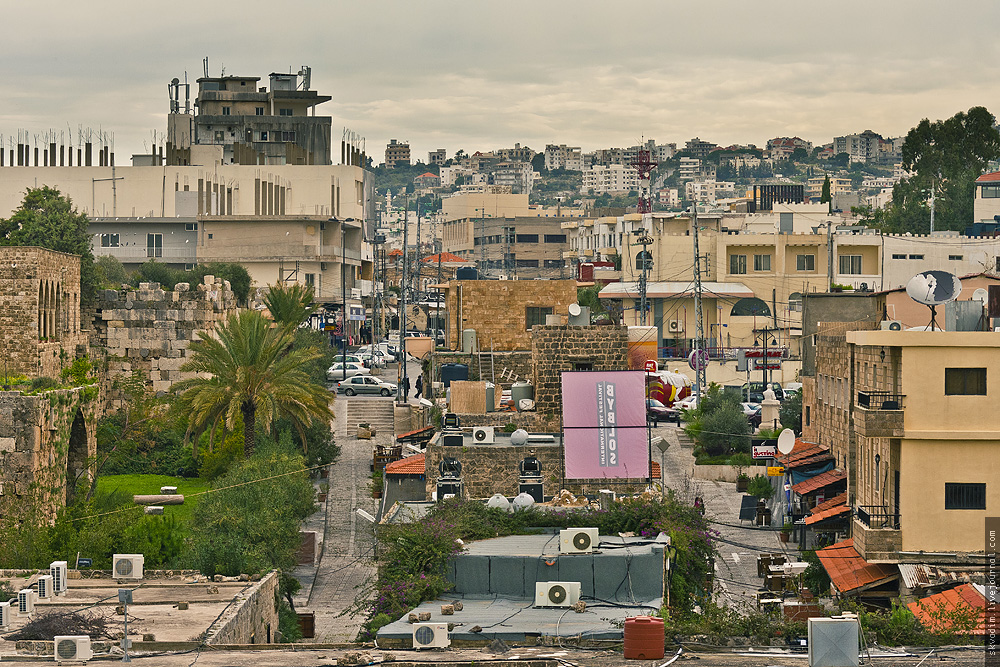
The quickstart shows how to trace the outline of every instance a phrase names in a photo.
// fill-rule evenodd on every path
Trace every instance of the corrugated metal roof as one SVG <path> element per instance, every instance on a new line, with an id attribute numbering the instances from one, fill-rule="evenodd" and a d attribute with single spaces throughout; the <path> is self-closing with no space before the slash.
<path id="1" fill-rule="evenodd" d="M 915 563 L 917 564 L 899 564 L 899 568 L 904 586 L 909 589 L 924 589 L 938 586 L 964 582 L 968 583 L 973 580 L 973 576 L 981 574 L 980 570 L 962 569 L 946 569 L 927 564 Z"/>

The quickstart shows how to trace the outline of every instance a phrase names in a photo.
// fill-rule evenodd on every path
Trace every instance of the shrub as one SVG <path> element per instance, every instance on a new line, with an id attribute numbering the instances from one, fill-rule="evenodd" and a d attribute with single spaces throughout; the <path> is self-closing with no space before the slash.
<path id="1" fill-rule="evenodd" d="M 95 259 L 95 266 L 98 279 L 100 286 L 106 289 L 118 289 L 129 280 L 127 272 L 122 262 L 115 257 L 110 255 L 103 255 Z"/>
<path id="2" fill-rule="evenodd" d="M 719 405 L 702 419 L 703 430 L 700 435 L 700 441 L 706 452 L 712 455 L 716 455 L 732 451 L 745 453 L 750 451 L 750 429 L 741 407 L 738 403 L 725 402 Z"/>
<path id="3" fill-rule="evenodd" d="M 29 385 L 29 390 L 33 392 L 56 388 L 60 386 L 59 382 L 53 378 L 44 376 L 40 376 L 32 379 Z"/>
<path id="4" fill-rule="evenodd" d="M 774 494 L 774 489 L 769 478 L 765 475 L 757 475 L 751 479 L 748 485 L 747 493 L 760 499 L 768 500 L 772 498 Z"/>
<path id="5" fill-rule="evenodd" d="M 797 435 L 801 435 L 802 429 L 802 392 L 798 391 L 786 398 L 779 408 L 779 420 L 784 427 L 792 429 Z"/>

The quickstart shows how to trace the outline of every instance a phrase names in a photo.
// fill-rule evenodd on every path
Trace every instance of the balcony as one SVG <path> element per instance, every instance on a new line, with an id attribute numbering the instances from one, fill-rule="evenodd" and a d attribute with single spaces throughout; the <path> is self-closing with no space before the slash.
<path id="1" fill-rule="evenodd" d="M 902 549 L 902 537 L 900 515 L 896 512 L 891 512 L 886 506 L 860 506 L 856 508 L 851 534 L 854 547 L 863 558 L 871 563 L 876 562 L 898 562 L 900 557 L 899 553 Z"/>
<path id="2" fill-rule="evenodd" d="M 858 392 L 857 401 L 854 407 L 854 418 L 856 431 L 859 435 L 870 438 L 904 438 L 904 420 L 903 401 L 905 395 L 893 394 L 886 392 Z"/>
<path id="3" fill-rule="evenodd" d="M 884 506 L 857 506 L 856 513 L 857 520 L 863 524 L 866 528 L 875 528 L 877 529 L 888 528 L 896 530 L 900 529 L 900 514 L 897 512 L 890 512 L 888 507 Z"/>

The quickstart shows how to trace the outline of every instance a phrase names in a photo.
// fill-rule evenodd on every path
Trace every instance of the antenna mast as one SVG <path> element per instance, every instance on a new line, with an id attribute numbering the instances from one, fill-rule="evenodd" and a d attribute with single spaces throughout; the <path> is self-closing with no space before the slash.
<path id="1" fill-rule="evenodd" d="M 695 355 L 699 362 L 695 369 L 695 396 L 700 400 L 702 390 L 706 384 L 705 367 L 707 360 L 700 352 L 703 348 L 704 335 L 703 324 L 701 271 L 699 243 L 699 232 L 697 216 L 697 204 L 695 201 L 692 206 L 693 244 L 694 248 L 694 291 L 696 327 L 694 346 Z"/>

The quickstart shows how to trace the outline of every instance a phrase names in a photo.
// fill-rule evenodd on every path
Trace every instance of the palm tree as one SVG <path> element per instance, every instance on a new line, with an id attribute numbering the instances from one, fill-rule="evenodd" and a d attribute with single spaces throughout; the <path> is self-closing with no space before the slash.
<path id="1" fill-rule="evenodd" d="M 303 286 L 297 283 L 289 285 L 280 283 L 270 286 L 264 301 L 272 317 L 278 324 L 296 327 L 303 323 L 318 307 L 313 303 L 314 291 L 311 286 Z"/>
<path id="2" fill-rule="evenodd" d="M 212 438 L 220 421 L 231 430 L 242 415 L 245 457 L 250 458 L 255 448 L 255 429 L 258 419 L 266 430 L 278 417 L 288 417 L 295 426 L 305 447 L 304 428 L 315 419 L 330 420 L 333 416 L 326 388 L 314 382 L 302 369 L 303 365 L 319 356 L 315 348 L 292 349 L 293 327 L 275 326 L 258 311 L 242 311 L 231 315 L 223 322 L 217 324 L 214 333 L 199 332 L 199 340 L 191 343 L 191 357 L 180 370 L 201 374 L 173 385 L 179 394 L 182 407 L 188 411 L 189 431 L 200 432 L 210 427 Z"/>

